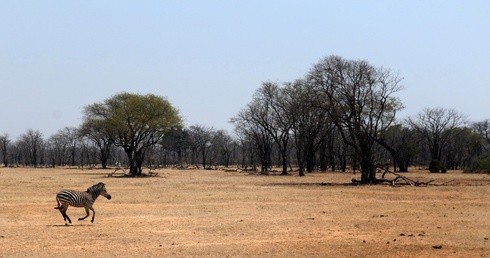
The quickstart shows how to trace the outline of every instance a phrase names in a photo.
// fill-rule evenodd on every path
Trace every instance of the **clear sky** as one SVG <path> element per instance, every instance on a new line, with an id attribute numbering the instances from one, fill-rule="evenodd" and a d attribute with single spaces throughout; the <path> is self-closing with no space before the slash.
<path id="1" fill-rule="evenodd" d="M 261 82 L 269 80 L 281 83 L 303 77 L 311 67 L 323 57 L 334 54 L 350 59 L 365 59 L 374 65 L 392 69 L 400 74 L 404 88 L 398 95 L 406 107 L 399 119 L 416 114 L 426 107 L 454 108 L 474 122 L 490 118 L 490 1 L 434 1 L 400 0 L 318 1 L 300 0 L 296 1 L 250 0 L 149 1 L 95 0 L 75 1 L 1 0 L 0 8 L 0 134 L 6 133 L 14 139 L 29 129 L 40 130 L 46 138 L 67 126 L 80 126 L 83 106 L 101 101 L 123 91 L 164 96 L 179 110 L 187 126 L 199 124 L 232 131 L 233 127 L 228 121 L 250 102 L 254 91 L 261 86 Z"/>

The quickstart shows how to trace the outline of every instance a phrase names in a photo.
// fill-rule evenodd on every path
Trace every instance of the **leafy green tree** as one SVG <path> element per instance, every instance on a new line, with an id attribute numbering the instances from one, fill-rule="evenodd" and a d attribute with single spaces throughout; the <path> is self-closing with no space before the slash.
<path id="1" fill-rule="evenodd" d="M 150 148 L 156 144 L 170 131 L 182 127 L 182 122 L 177 110 L 165 98 L 151 94 L 146 95 L 126 93 L 121 93 L 107 99 L 101 103 L 96 103 L 86 106 L 84 110 L 84 124 L 93 124 L 102 127 L 109 134 L 114 145 L 122 147 L 127 156 L 130 169 L 131 176 L 140 176 L 142 172 L 142 165 L 145 159 L 145 155 Z"/>

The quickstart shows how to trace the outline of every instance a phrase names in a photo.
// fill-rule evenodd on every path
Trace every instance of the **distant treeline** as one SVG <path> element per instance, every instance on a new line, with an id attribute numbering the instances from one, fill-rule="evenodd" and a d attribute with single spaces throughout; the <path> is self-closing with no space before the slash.
<path id="1" fill-rule="evenodd" d="M 363 183 L 376 183 L 376 167 L 389 165 L 402 172 L 413 166 L 427 167 L 432 172 L 444 172 L 455 169 L 472 168 L 476 170 L 488 163 L 490 148 L 490 119 L 476 122 L 468 122 L 465 116 L 453 109 L 441 108 L 424 108 L 418 114 L 403 120 L 396 119 L 396 113 L 404 107 L 396 95 L 401 89 L 399 76 L 387 69 L 375 67 L 362 60 L 349 60 L 336 56 L 330 56 L 321 60 L 302 78 L 281 85 L 275 82 L 264 82 L 247 105 L 230 120 L 236 126 L 233 133 L 201 125 L 182 126 L 176 110 L 163 98 L 149 94 L 145 96 L 125 93 L 86 107 L 84 120 L 80 128 L 67 127 L 46 138 L 37 130 L 29 129 L 17 139 L 10 139 L 8 135 L 0 136 L 0 161 L 6 166 L 54 167 L 59 166 L 111 168 L 115 166 L 146 167 L 170 167 L 212 169 L 220 167 L 232 167 L 269 173 L 273 167 L 280 167 L 281 174 L 288 174 L 295 170 L 300 176 L 308 172 L 335 170 L 345 171 L 354 170 L 361 171 Z"/>

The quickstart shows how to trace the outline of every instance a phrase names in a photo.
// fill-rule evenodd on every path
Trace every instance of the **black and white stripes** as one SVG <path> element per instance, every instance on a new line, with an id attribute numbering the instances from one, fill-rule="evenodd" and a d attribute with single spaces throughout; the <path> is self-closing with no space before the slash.
<path id="1" fill-rule="evenodd" d="M 65 221 L 65 224 L 68 225 L 67 221 L 71 224 L 71 220 L 68 216 L 66 212 L 69 206 L 78 207 L 84 207 L 86 211 L 86 216 L 78 219 L 83 220 L 89 216 L 89 210 L 92 210 L 93 214 L 91 222 L 94 223 L 95 212 L 92 206 L 100 194 L 110 200 L 111 196 L 107 191 L 104 183 L 101 182 L 88 188 L 85 192 L 72 190 L 63 190 L 57 193 L 56 198 L 58 205 L 55 209 L 59 209 Z"/>

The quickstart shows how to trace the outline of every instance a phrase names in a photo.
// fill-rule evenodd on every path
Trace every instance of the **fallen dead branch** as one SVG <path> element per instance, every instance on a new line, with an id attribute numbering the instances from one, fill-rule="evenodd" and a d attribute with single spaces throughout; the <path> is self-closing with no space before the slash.
<path id="1" fill-rule="evenodd" d="M 400 185 L 404 184 L 418 187 L 423 186 L 427 186 L 435 180 L 430 180 L 426 182 L 422 181 L 416 180 L 411 179 L 403 175 L 390 171 L 389 168 L 385 167 L 379 167 L 379 168 L 384 170 L 381 179 L 376 180 L 381 183 L 386 182 L 392 184 L 392 186 Z M 395 176 L 395 178 L 393 179 L 387 179 L 385 178 L 386 174 L 390 174 Z"/>
<path id="2" fill-rule="evenodd" d="M 385 166 L 378 166 L 379 171 L 380 170 L 384 170 L 383 174 L 382 174 L 381 178 L 376 180 L 377 183 L 388 183 L 395 187 L 396 186 L 404 185 L 417 186 L 415 187 L 427 186 L 431 184 L 434 180 L 425 181 L 415 180 L 412 179 L 398 173 L 389 170 L 389 168 Z M 352 179 L 352 183 L 358 184 L 362 182 L 360 180 Z M 393 179 L 389 179 L 385 177 L 387 174 L 395 176 Z"/>
<path id="3" fill-rule="evenodd" d="M 115 170 L 107 175 L 109 177 L 134 177 L 122 167 L 116 167 Z M 158 176 L 158 172 L 153 171 L 156 170 L 154 167 L 148 167 L 149 171 L 147 173 L 143 173 L 139 176 L 144 177 L 154 177 Z M 117 173 L 118 172 L 120 173 Z"/>
<path id="4" fill-rule="evenodd" d="M 417 180 L 414 180 L 402 175 L 392 172 L 387 172 L 396 176 L 395 177 L 394 179 L 387 179 L 385 178 L 377 179 L 378 184 L 379 183 L 388 183 L 392 185 L 392 186 L 403 185 L 407 185 L 419 187 L 422 186 L 427 186 L 435 180 L 430 180 L 426 182 Z"/>
<path id="5" fill-rule="evenodd" d="M 127 176 L 130 174 L 126 172 L 125 169 L 119 166 L 113 171 L 114 172 L 108 173 L 108 177 L 115 177 L 115 175 L 116 177 L 116 172 L 121 171 L 122 171 L 122 174 L 121 175 L 117 175 L 118 176 Z"/>

